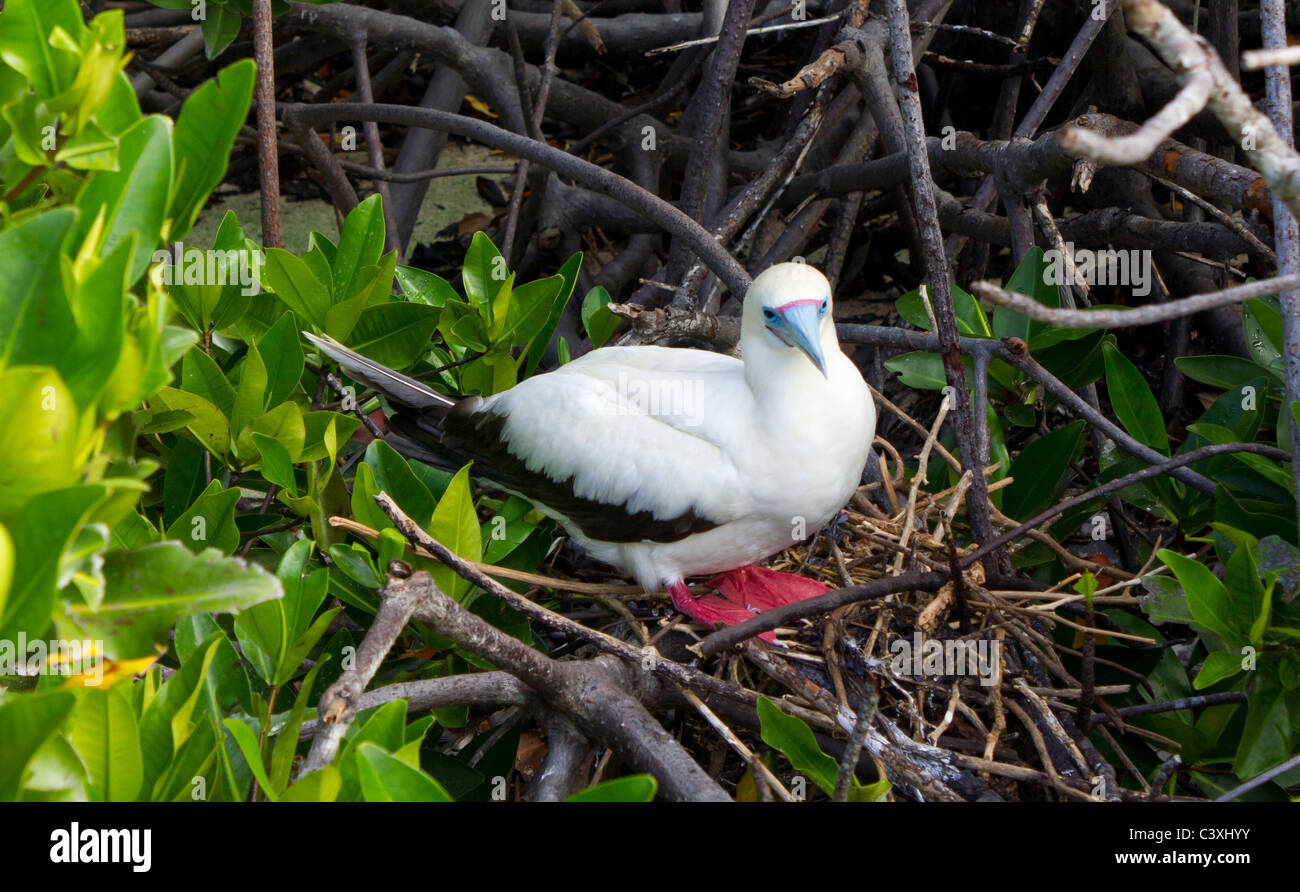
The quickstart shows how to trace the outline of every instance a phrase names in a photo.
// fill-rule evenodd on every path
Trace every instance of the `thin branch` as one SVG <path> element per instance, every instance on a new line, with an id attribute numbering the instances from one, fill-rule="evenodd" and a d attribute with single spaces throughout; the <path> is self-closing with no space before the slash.
<path id="1" fill-rule="evenodd" d="M 1083 310 L 1049 307 L 1024 294 L 1010 292 L 988 281 L 978 281 L 972 284 L 972 290 L 993 303 L 1006 306 L 1031 319 L 1062 328 L 1081 329 L 1104 329 L 1155 324 L 1242 302 L 1249 299 L 1280 293 L 1284 290 L 1300 286 L 1300 273 L 1291 273 L 1206 294 L 1195 295 L 1171 301 L 1121 309 L 1091 309 Z"/>
<path id="2" fill-rule="evenodd" d="M 706 229 L 672 205 L 627 179 L 563 151 L 476 119 L 432 109 L 382 104 L 370 105 L 349 103 L 322 105 L 295 104 L 283 106 L 284 118 L 309 127 L 332 123 L 343 117 L 397 125 L 442 130 L 498 148 L 546 167 L 611 197 L 638 212 L 690 246 L 722 281 L 737 295 L 743 295 L 752 280 L 741 264 L 719 244 Z"/>
<path id="3" fill-rule="evenodd" d="M 282 247 L 279 199 L 280 193 L 275 95 L 274 50 L 273 41 L 271 0 L 253 0 L 254 57 L 257 69 L 256 83 L 257 121 L 259 133 L 259 159 L 262 214 L 262 242 L 267 247 Z"/>
<path id="4" fill-rule="evenodd" d="M 1175 469 L 1224 454 L 1248 452 L 1279 460 L 1290 461 L 1290 456 L 1281 450 L 1264 444 L 1252 443 L 1231 443 L 1205 446 L 1167 459 L 1140 470 L 1109 481 L 1043 511 L 1016 527 L 1005 532 L 961 559 L 961 567 L 968 567 L 993 549 L 1009 542 L 1035 527 L 1073 508 L 1131 485 L 1166 474 Z"/>

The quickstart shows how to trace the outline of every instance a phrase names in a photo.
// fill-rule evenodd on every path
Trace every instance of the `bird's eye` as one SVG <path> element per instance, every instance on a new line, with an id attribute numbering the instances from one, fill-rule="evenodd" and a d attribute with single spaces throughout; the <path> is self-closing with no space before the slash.
<path id="1" fill-rule="evenodd" d="M 779 314 L 776 310 L 769 308 L 764 308 L 763 311 L 764 317 L 768 324 L 779 324 L 781 318 Z"/>
<path id="2" fill-rule="evenodd" d="M 823 299 L 819 307 L 819 315 L 824 315 L 828 311 L 829 303 L 828 299 Z"/>

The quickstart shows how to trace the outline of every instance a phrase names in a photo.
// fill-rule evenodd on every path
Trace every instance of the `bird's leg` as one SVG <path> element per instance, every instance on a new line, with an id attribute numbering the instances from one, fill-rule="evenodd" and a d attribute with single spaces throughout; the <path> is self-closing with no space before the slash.
<path id="1" fill-rule="evenodd" d="M 817 581 L 799 575 L 771 570 L 753 565 L 747 565 L 718 575 L 709 580 L 709 584 L 731 603 L 744 609 L 758 612 L 820 595 L 829 590 L 827 586 Z"/>
<path id="2" fill-rule="evenodd" d="M 711 629 L 717 624 L 734 625 L 754 617 L 754 611 L 747 609 L 739 603 L 708 595 L 696 599 L 680 579 L 667 584 L 667 588 L 675 608 L 691 619 L 702 624 Z M 765 641 L 775 642 L 775 636 L 769 631 L 756 636 Z"/>

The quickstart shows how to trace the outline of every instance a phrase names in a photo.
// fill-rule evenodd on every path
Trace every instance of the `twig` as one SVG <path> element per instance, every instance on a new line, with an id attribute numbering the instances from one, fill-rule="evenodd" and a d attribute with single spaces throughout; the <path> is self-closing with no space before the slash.
<path id="1" fill-rule="evenodd" d="M 369 105 L 349 103 L 321 105 L 286 105 L 283 112 L 287 121 L 291 119 L 308 126 L 319 126 L 346 117 L 389 124 L 442 130 L 489 145 L 549 168 L 609 196 L 638 212 L 690 246 L 735 294 L 743 296 L 752 280 L 740 263 L 712 238 L 712 234 L 677 208 L 627 179 L 558 149 L 476 119 L 432 109 L 382 104 Z"/>
<path id="2" fill-rule="evenodd" d="M 1233 287 L 1212 293 L 1195 295 L 1175 300 L 1122 309 L 1091 309 L 1083 310 L 1049 307 L 1026 295 L 1010 292 L 988 281 L 977 281 L 970 286 L 974 292 L 996 304 L 1004 305 L 1036 321 L 1046 322 L 1056 327 L 1078 329 L 1106 329 L 1159 323 L 1242 302 L 1248 299 L 1279 293 L 1283 290 L 1300 286 L 1300 273 L 1290 273 Z"/>
<path id="3" fill-rule="evenodd" d="M 962 559 L 961 564 L 964 569 L 996 547 L 1006 544 L 1032 528 L 1075 507 L 1124 488 L 1130 485 L 1168 473 L 1174 469 L 1219 455 L 1240 452 L 1249 452 L 1281 460 L 1290 460 L 1290 455 L 1276 448 L 1256 443 L 1232 443 L 1207 446 L 1168 458 L 1158 463 L 1107 482 L 1045 510 L 1011 530 L 1005 532 Z"/>
<path id="4" fill-rule="evenodd" d="M 1215 799 L 1216 802 L 1224 802 L 1231 801 L 1288 772 L 1300 767 L 1300 755 L 1295 756 L 1228 791 Z"/>
<path id="5" fill-rule="evenodd" d="M 282 247 L 279 199 L 280 189 L 277 143 L 274 58 L 271 0 L 253 0 L 253 13 L 254 57 L 257 69 L 255 93 L 257 106 L 257 121 L 259 133 L 259 161 L 262 216 L 262 242 L 267 247 Z"/>
<path id="6" fill-rule="evenodd" d="M 841 12 L 833 15 L 820 18 L 747 29 L 744 35 L 751 36 L 774 32 L 811 27 L 838 20 L 846 13 Z M 676 52 L 693 47 L 707 45 L 715 43 L 720 39 L 718 35 L 684 41 L 651 49 L 643 54 L 648 57 L 671 52 Z"/>
<path id="7" fill-rule="evenodd" d="M 859 756 L 868 731 L 874 721 L 878 702 L 878 696 L 873 686 L 868 682 L 867 693 L 859 707 L 854 727 L 840 759 L 836 785 L 831 799 L 836 802 L 846 802 L 848 792 L 855 774 Z"/>
<path id="8" fill-rule="evenodd" d="M 951 290 L 952 284 L 935 199 L 935 186 L 931 173 L 918 86 L 914 70 L 908 11 L 905 0 L 886 0 L 889 21 L 892 73 L 897 84 L 912 183 L 912 197 L 921 231 L 927 282 L 935 307 L 938 339 L 947 381 L 955 392 L 956 432 L 963 467 L 973 471 L 975 497 L 966 503 L 975 541 L 986 542 L 992 534 L 987 486 L 980 463 L 964 367 L 959 349 L 956 317 Z"/>

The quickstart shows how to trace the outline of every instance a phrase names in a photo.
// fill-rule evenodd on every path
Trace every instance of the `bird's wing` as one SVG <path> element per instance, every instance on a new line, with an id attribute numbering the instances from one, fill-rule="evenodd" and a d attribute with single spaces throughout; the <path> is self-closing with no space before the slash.
<path id="1" fill-rule="evenodd" d="M 649 347 L 599 349 L 550 373 L 525 380 L 511 390 L 457 410 L 442 419 L 441 449 L 476 462 L 475 474 L 527 498 L 574 525 L 587 537 L 604 541 L 674 541 L 728 522 L 745 513 L 747 489 L 736 464 L 736 451 L 753 442 L 752 403 L 740 361 L 701 351 Z M 401 415 L 394 419 L 394 430 L 402 431 Z"/>

